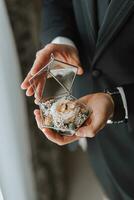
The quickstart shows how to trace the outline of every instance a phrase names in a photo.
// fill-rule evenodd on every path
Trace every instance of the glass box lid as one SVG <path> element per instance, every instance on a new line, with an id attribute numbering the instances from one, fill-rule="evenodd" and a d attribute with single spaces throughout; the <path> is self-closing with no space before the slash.
<path id="1" fill-rule="evenodd" d="M 52 56 L 48 64 L 42 68 L 39 72 L 34 75 L 29 81 L 34 90 L 35 95 L 36 97 L 39 101 L 43 99 L 46 100 L 52 98 L 54 98 L 65 95 L 70 95 L 71 93 L 72 87 L 75 77 L 77 73 L 77 67 L 61 61 L 56 59 Z"/>

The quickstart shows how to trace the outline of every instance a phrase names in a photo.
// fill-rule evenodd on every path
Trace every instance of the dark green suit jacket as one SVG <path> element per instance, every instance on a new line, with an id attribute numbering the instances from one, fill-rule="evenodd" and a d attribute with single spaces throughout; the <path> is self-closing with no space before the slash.
<path id="1" fill-rule="evenodd" d="M 129 119 L 127 124 L 108 125 L 93 139 L 88 139 L 88 144 L 91 160 L 96 173 L 98 177 L 105 189 L 109 197 L 114 200 L 125 200 L 134 199 L 134 0 L 112 0 L 110 5 L 107 10 L 102 24 L 99 30 L 97 28 L 97 10 L 95 4 L 95 0 L 44 0 L 43 23 L 43 35 L 42 40 L 43 44 L 50 43 L 55 37 L 60 36 L 68 37 L 74 41 L 78 49 L 85 72 L 82 77 L 78 77 L 75 83 L 75 96 L 79 97 L 89 93 L 98 92 L 106 88 L 111 88 L 119 86 L 123 87 L 125 92 L 128 106 L 128 115 Z"/>

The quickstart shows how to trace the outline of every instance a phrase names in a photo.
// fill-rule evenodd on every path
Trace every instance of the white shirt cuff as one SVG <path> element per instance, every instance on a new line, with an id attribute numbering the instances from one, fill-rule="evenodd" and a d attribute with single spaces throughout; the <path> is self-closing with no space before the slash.
<path id="1" fill-rule="evenodd" d="M 127 102 L 126 98 L 125 93 L 122 87 L 117 87 L 117 88 L 119 91 L 122 98 L 123 103 L 125 111 L 125 118 L 128 119 L 128 115 Z"/>
<path id="2" fill-rule="evenodd" d="M 76 47 L 73 41 L 70 39 L 66 37 L 59 36 L 57 37 L 54 39 L 53 39 L 51 43 L 59 44 L 63 44 L 72 46 L 72 47 L 76 48 Z"/>
<path id="3" fill-rule="evenodd" d="M 87 141 L 87 139 L 85 138 L 80 138 L 78 142 L 79 145 L 84 152 L 87 151 L 88 146 Z"/>

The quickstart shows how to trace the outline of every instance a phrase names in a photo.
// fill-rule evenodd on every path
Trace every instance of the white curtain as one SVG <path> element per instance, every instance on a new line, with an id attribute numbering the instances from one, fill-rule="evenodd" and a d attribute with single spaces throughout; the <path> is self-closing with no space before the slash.
<path id="1" fill-rule="evenodd" d="M 4 200 L 33 200 L 37 199 L 36 196 L 34 181 L 32 170 L 30 146 L 27 121 L 26 111 L 24 101 L 23 93 L 20 88 L 21 79 L 20 72 L 20 68 L 14 42 L 13 36 L 8 17 L 7 12 L 5 5 L 4 0 L 0 0 L 0 185 L 2 193 Z"/>

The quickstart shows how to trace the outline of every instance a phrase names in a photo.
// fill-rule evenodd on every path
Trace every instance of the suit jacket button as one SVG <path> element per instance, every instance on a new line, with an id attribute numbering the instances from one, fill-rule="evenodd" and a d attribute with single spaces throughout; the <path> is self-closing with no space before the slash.
<path id="1" fill-rule="evenodd" d="M 92 76 L 93 78 L 97 78 L 101 75 L 101 71 L 97 69 L 96 69 L 92 71 Z"/>

